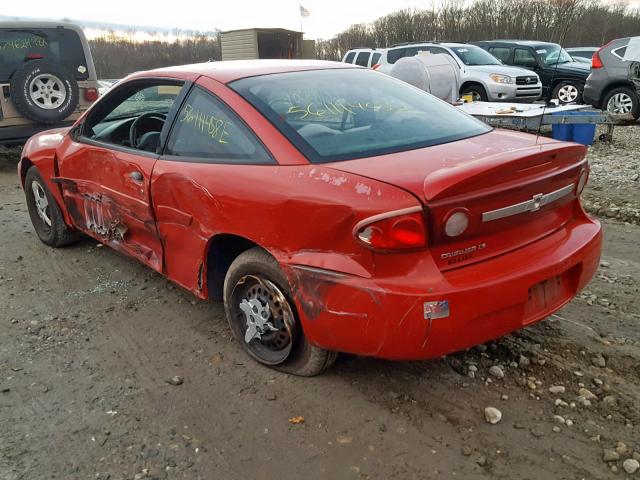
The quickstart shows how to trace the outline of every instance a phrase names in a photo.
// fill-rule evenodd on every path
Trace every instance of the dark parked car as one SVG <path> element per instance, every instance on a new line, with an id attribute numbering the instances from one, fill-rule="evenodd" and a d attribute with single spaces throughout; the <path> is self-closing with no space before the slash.
<path id="1" fill-rule="evenodd" d="M 640 118 L 640 100 L 629 75 L 629 62 L 621 61 L 625 54 L 629 37 L 611 41 L 596 52 L 592 60 L 592 69 L 585 86 L 584 95 L 584 102 L 615 114 L 631 115 L 635 119 Z"/>
<path id="2" fill-rule="evenodd" d="M 481 41 L 473 43 L 485 49 L 491 53 L 505 64 L 527 68 L 537 73 L 542 83 L 544 98 L 558 99 L 562 104 L 581 102 L 583 89 L 590 70 L 590 65 L 574 62 L 572 58 L 560 45 L 546 42 L 514 40 L 494 40 L 492 41 Z"/>

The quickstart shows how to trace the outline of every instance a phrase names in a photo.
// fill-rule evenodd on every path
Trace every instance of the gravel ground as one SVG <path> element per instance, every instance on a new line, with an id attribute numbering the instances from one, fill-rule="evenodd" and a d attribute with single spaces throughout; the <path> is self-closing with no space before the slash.
<path id="1" fill-rule="evenodd" d="M 588 157 L 591 167 L 591 173 L 589 183 L 584 195 L 586 208 L 593 213 L 610 218 L 615 218 L 625 221 L 640 224 L 640 197 L 639 193 L 640 185 L 640 125 L 616 127 L 614 131 L 614 141 L 610 143 L 597 143 L 589 149 Z"/>
<path id="2" fill-rule="evenodd" d="M 619 127 L 613 144 L 590 148 L 592 176 L 585 198 L 604 223 L 605 241 L 601 266 L 595 278 L 575 300 L 545 321 L 495 342 L 431 362 L 390 362 L 343 355 L 326 375 L 309 380 L 276 373 L 250 362 L 229 335 L 221 305 L 200 302 L 149 269 L 89 240 L 63 249 L 50 249 L 41 244 L 32 230 L 9 152 L 0 153 L 0 386 L 0 480 L 78 479 L 115 480 L 168 479 L 415 479 L 446 478 L 483 479 L 640 479 L 640 384 L 640 255 L 637 250 L 640 227 L 619 211 L 609 219 L 606 208 L 638 208 L 637 181 L 640 127 Z"/>

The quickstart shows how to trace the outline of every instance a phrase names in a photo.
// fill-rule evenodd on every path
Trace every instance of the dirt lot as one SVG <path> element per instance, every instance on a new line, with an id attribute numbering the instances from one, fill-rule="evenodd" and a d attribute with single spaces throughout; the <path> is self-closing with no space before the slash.
<path id="1" fill-rule="evenodd" d="M 308 380 L 276 373 L 250 361 L 230 337 L 221 306 L 196 300 L 152 271 L 88 240 L 58 251 L 41 245 L 32 229 L 11 160 L 0 159 L 0 407 L 0 479 L 260 479 L 285 478 L 423 479 L 427 478 L 570 479 L 638 478 L 625 472 L 640 455 L 640 299 L 640 269 L 637 179 L 632 176 L 640 161 L 640 127 L 626 127 L 614 145 L 591 149 L 593 175 L 587 196 L 590 207 L 604 216 L 605 244 L 600 272 L 585 292 L 551 318 L 513 336 L 438 361 L 399 363 L 345 356 L 326 375 Z M 485 421 L 485 406 L 500 409 L 503 419 L 493 426 Z M 303 424 L 289 423 L 294 416 L 304 416 Z M 177 386 L 169 382 L 175 375 L 184 380 Z M 611 204 L 630 211 L 611 210 Z"/>

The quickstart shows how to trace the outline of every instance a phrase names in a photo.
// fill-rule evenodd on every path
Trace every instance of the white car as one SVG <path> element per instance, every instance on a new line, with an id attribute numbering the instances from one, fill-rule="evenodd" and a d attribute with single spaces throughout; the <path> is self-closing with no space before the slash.
<path id="1" fill-rule="evenodd" d="M 538 76 L 535 72 L 523 68 L 503 65 L 502 62 L 488 52 L 477 46 L 461 43 L 449 43 L 422 42 L 394 45 L 383 52 L 379 60 L 380 66 L 376 69 L 383 73 L 389 74 L 398 59 L 416 55 L 420 52 L 428 52 L 434 54 L 445 54 L 453 57 L 460 69 L 461 81 L 460 94 L 471 94 L 475 101 L 533 101 L 539 99 L 542 94 L 542 85 Z"/>
<path id="2" fill-rule="evenodd" d="M 360 48 L 350 50 L 343 56 L 342 62 L 358 65 L 365 67 L 376 69 L 380 66 L 379 62 L 385 49 Z"/>

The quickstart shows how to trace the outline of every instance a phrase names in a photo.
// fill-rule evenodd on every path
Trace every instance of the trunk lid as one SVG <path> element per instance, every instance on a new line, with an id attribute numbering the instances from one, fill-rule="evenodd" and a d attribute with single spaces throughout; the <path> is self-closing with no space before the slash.
<path id="1" fill-rule="evenodd" d="M 427 215 L 429 245 L 435 261 L 442 270 L 454 268 L 502 254 L 548 235 L 572 219 L 574 214 L 577 184 L 581 174 L 587 167 L 584 158 L 587 149 L 580 145 L 541 138 L 537 144 L 533 135 L 504 131 L 494 131 L 487 134 L 451 143 L 383 156 L 335 163 L 326 166 L 392 184 L 411 192 L 423 202 Z M 469 216 L 469 227 L 456 238 L 447 236 L 443 227 L 447 219 L 454 211 L 464 211 Z"/>

